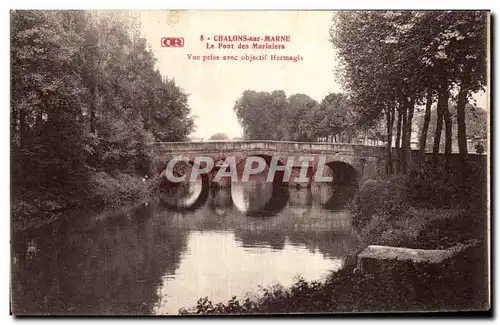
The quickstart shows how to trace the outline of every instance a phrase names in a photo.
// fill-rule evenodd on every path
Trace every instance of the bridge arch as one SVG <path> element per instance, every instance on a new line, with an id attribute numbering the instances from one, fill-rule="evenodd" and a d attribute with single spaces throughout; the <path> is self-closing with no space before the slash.
<path id="1" fill-rule="evenodd" d="M 262 173 L 267 178 L 269 172 L 269 168 L 272 160 L 274 156 L 270 153 L 264 152 L 256 152 L 254 153 L 250 153 L 237 157 L 236 161 L 236 165 L 238 180 L 241 181 L 242 179 L 244 169 L 247 159 L 251 157 L 259 157 L 264 159 L 266 163 L 266 167 Z M 284 171 L 277 171 L 274 178 L 273 183 L 276 184 L 281 184 L 283 181 L 283 177 Z M 278 158 L 278 166 L 283 166 L 286 164 L 282 159 Z M 252 179 L 252 175 L 250 175 L 250 180 Z M 252 166 L 253 169 L 257 166 Z"/>
<path id="2" fill-rule="evenodd" d="M 163 168 L 160 174 L 162 182 L 159 189 L 160 199 L 160 204 L 164 207 L 170 210 L 181 211 L 193 211 L 204 205 L 209 197 L 210 179 L 208 174 L 198 174 L 196 183 L 189 181 L 194 164 L 194 160 L 189 160 L 189 162 L 178 162 L 174 168 L 173 173 L 176 176 L 186 175 L 186 180 L 179 183 L 175 183 L 168 180 L 165 174 L 167 166 L 166 164 Z M 189 173 L 185 168 L 190 168 Z M 184 194 L 184 196 L 178 196 L 178 194 Z"/>
<path id="3" fill-rule="evenodd" d="M 351 164 L 348 162 L 340 160 L 330 160 L 332 161 L 327 161 L 321 175 L 317 176 L 332 177 L 333 178 L 330 184 L 340 186 L 357 186 L 361 178 L 360 172 Z M 314 184 L 317 175 L 316 174 L 322 172 L 316 168 L 311 179 Z"/>

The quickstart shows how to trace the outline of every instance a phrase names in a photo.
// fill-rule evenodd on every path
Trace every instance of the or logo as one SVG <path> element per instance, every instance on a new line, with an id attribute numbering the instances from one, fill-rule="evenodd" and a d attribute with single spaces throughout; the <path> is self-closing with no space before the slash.
<path id="1" fill-rule="evenodd" d="M 183 47 L 184 45 L 184 38 L 176 37 L 165 37 L 161 38 L 161 43 L 162 47 Z"/>

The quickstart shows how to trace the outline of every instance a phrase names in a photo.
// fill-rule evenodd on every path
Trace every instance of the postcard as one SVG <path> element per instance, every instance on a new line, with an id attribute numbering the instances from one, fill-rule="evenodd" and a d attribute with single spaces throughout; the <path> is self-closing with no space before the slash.
<path id="1" fill-rule="evenodd" d="M 10 10 L 11 257 L 10 306 L 13 316 L 42 315 L 59 316 L 310 314 L 490 311 L 491 291 L 490 232 L 490 11 L 340 11 L 38 10 Z"/>

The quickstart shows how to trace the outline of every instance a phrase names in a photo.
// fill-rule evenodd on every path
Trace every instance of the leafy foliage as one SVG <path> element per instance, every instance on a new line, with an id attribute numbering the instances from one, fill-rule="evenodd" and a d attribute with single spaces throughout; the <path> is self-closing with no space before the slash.
<path id="1" fill-rule="evenodd" d="M 437 125 L 435 129 L 436 138 L 440 138 L 443 121 L 445 125 L 445 153 L 449 162 L 450 157 L 453 125 L 447 103 L 452 91 L 457 92 L 457 129 L 460 153 L 466 153 L 466 125 L 464 116 L 465 106 L 472 93 L 483 90 L 485 86 L 486 64 L 487 13 L 479 11 L 344 11 L 335 14 L 330 32 L 332 43 L 336 50 L 339 63 L 337 72 L 340 80 L 360 118 L 360 123 L 368 124 L 377 119 L 383 114 L 386 120 L 389 174 L 392 168 L 390 161 L 392 126 L 395 120 L 395 112 L 399 111 L 402 122 L 398 128 L 398 135 L 402 128 L 402 139 L 400 159 L 403 173 L 407 173 L 414 106 L 434 99 L 434 93 L 438 95 Z M 426 137 L 421 136 L 421 142 L 425 147 Z"/>
<path id="2" fill-rule="evenodd" d="M 209 139 L 210 140 L 228 140 L 229 138 L 229 136 L 227 134 L 223 133 L 215 133 L 217 134 L 213 134 Z"/>
<path id="3" fill-rule="evenodd" d="M 320 138 L 332 137 L 349 133 L 351 138 L 358 118 L 351 108 L 351 105 L 345 96 L 341 94 L 329 93 L 319 105 L 315 100 L 304 94 L 293 94 L 287 98 L 283 91 L 275 91 L 271 93 L 263 92 L 258 92 L 247 90 L 235 104 L 234 109 L 243 128 L 246 139 L 268 139 L 294 141 L 316 141 Z"/>
<path id="4" fill-rule="evenodd" d="M 275 91 L 271 93 L 246 90 L 240 99 L 235 104 L 234 109 L 237 115 L 239 121 L 243 128 L 246 139 L 257 139 L 276 140 L 282 138 L 281 131 L 277 126 L 287 108 L 288 103 L 284 91 Z"/>
<path id="5" fill-rule="evenodd" d="M 148 141 L 183 141 L 193 129 L 193 121 L 187 101 L 187 96 L 173 81 L 163 77 L 155 67 L 155 59 L 144 38 L 140 37 L 140 27 L 133 18 L 121 12 L 57 11 L 11 11 L 11 153 L 13 202 L 31 202 L 35 199 L 51 199 L 59 202 L 75 204 L 75 197 L 89 197 L 88 192 L 94 190 L 93 179 L 98 188 L 104 181 L 129 183 L 128 176 L 121 176 L 147 173 L 149 165 Z M 108 195 L 113 195 L 112 188 L 108 188 Z"/>

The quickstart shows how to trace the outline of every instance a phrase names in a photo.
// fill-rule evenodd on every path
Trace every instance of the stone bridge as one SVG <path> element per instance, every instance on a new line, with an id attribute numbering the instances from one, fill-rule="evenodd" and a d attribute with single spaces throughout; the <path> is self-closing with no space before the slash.
<path id="1" fill-rule="evenodd" d="M 221 141 L 199 142 L 155 142 L 150 145 L 154 155 L 154 171 L 162 174 L 171 158 L 181 155 L 193 162 L 196 156 L 211 157 L 217 163 L 223 162 L 227 157 L 231 156 L 235 158 L 238 171 L 248 157 L 257 156 L 264 158 L 269 166 L 271 158 L 278 159 L 278 165 L 285 165 L 293 157 L 293 165 L 292 174 L 289 184 L 295 184 L 302 164 L 298 157 L 308 157 L 313 158 L 308 165 L 307 176 L 310 181 L 314 180 L 320 156 L 328 167 L 323 172 L 323 176 L 333 176 L 334 181 L 342 185 L 356 185 L 365 180 L 385 173 L 385 147 L 352 144 L 311 142 L 299 142 L 255 140 L 243 141 Z"/>

